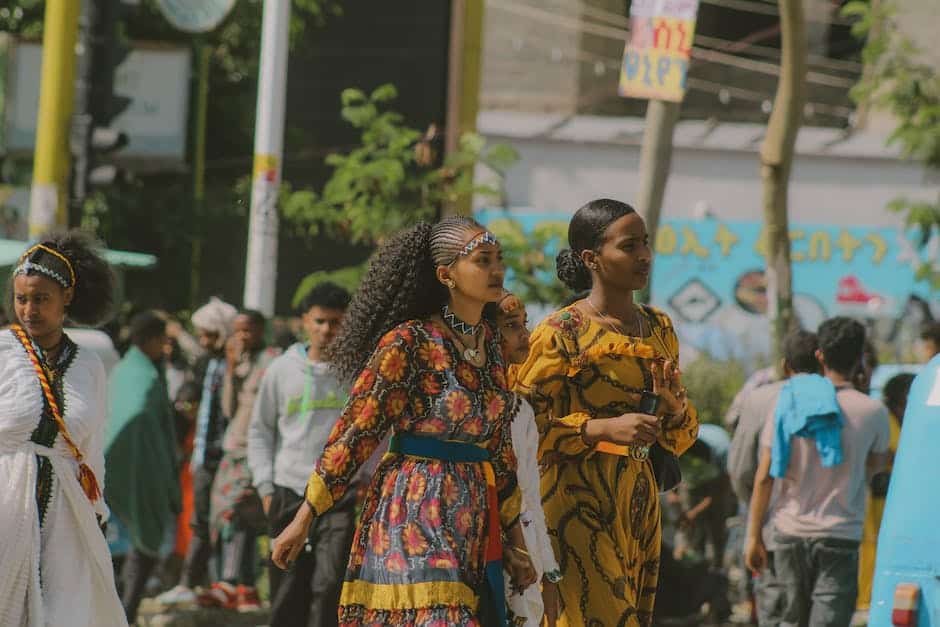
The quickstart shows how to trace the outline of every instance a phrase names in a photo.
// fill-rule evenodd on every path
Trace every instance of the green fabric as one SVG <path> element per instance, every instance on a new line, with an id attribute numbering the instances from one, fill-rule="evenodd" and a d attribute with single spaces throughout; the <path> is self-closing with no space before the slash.
<path id="1" fill-rule="evenodd" d="M 173 523 L 172 514 L 180 511 L 181 502 L 173 411 L 168 396 L 164 377 L 151 360 L 136 347 L 132 347 L 111 373 L 109 381 L 109 414 L 105 446 L 106 477 L 105 482 L 105 498 L 113 513 L 128 530 L 133 546 L 151 555 L 157 554 L 164 540 L 167 525 Z"/>

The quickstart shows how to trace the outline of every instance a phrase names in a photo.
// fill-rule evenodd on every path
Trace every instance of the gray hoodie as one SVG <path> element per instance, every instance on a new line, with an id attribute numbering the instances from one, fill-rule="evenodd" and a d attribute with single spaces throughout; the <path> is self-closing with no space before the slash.
<path id="1" fill-rule="evenodd" d="M 330 433 L 348 398 L 348 388 L 340 384 L 326 363 L 309 361 L 305 345 L 295 344 L 270 364 L 260 384 L 248 432 L 248 461 L 254 485 L 262 497 L 273 493 L 274 485 L 282 486 L 302 495 L 315 464 L 321 455 Z"/>

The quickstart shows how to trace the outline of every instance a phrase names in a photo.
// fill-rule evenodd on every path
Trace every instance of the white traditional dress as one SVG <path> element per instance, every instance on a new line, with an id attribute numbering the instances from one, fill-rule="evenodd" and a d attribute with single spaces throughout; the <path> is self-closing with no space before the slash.
<path id="1" fill-rule="evenodd" d="M 517 397 L 518 406 L 511 424 L 512 445 L 517 459 L 517 478 L 522 497 L 520 520 L 527 549 L 540 582 L 545 573 L 559 574 L 559 568 L 548 534 L 541 502 L 540 476 L 537 456 L 539 437 L 533 409 L 525 399 Z M 542 624 L 544 609 L 539 582 L 529 587 L 520 594 L 512 592 L 507 575 L 506 581 L 508 605 L 515 625 L 530 627 L 537 627 Z"/>
<path id="2" fill-rule="evenodd" d="M 65 625 L 72 627 L 122 627 L 128 625 L 116 591 L 110 554 L 97 520 L 107 518 L 107 509 L 101 497 L 93 505 L 80 486 L 76 461 L 60 435 L 50 429 L 40 382 L 23 346 L 10 330 L 1 330 L 0 335 L 0 625 L 7 627 L 41 627 Z M 100 360 L 94 353 L 82 350 L 66 338 L 53 387 L 57 389 L 66 427 L 104 490 L 104 461 L 102 447 L 106 417 L 106 376 Z M 38 438 L 41 420 L 47 435 Z M 52 446 L 38 443 L 46 437 Z"/>

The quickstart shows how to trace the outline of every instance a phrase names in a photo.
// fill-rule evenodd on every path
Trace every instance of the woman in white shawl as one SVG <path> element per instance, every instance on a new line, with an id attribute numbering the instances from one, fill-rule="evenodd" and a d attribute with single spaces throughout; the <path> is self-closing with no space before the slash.
<path id="1" fill-rule="evenodd" d="M 539 466 L 537 457 L 539 438 L 533 409 L 525 399 L 516 394 L 516 407 L 511 428 L 513 449 L 517 459 L 517 477 L 522 495 L 522 507 L 520 517 L 527 550 L 542 587 L 534 585 L 522 590 L 514 590 L 506 583 L 507 602 L 511 613 L 510 624 L 520 627 L 555 627 L 560 610 L 557 584 L 562 577 L 548 533 L 542 508 Z M 495 324 L 499 332 L 505 360 L 510 365 L 510 386 L 513 382 L 516 365 L 524 363 L 529 355 L 529 337 L 527 311 L 521 300 L 508 291 L 499 302 L 487 304 L 483 315 Z"/>
<path id="2" fill-rule="evenodd" d="M 90 239 L 76 231 L 49 236 L 27 250 L 14 270 L 6 298 L 16 323 L 0 333 L 0 625 L 15 627 L 43 627 L 62 624 L 72 627 L 113 627 L 127 624 L 114 584 L 112 562 L 101 528 L 109 515 L 101 492 L 104 486 L 103 436 L 106 418 L 106 376 L 100 360 L 94 353 L 78 348 L 62 330 L 66 319 L 89 326 L 101 321 L 112 306 L 113 279 L 109 266 L 97 255 Z"/>

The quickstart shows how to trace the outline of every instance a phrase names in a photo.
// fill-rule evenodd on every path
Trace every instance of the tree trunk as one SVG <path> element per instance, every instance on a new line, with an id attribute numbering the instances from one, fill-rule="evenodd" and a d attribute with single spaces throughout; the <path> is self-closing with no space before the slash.
<path id="1" fill-rule="evenodd" d="M 763 209 L 767 239 L 767 280 L 768 314 L 772 327 L 772 353 L 775 363 L 779 363 L 783 353 L 783 340 L 794 324 L 791 266 L 791 250 L 788 225 L 788 187 L 794 153 L 795 143 L 801 121 L 805 99 L 806 49 L 806 28 L 802 0 L 779 0 L 782 37 L 781 73 L 772 113 L 768 125 L 766 136 L 760 151 L 763 186 Z"/>

